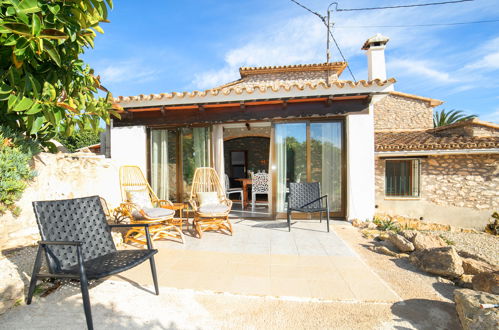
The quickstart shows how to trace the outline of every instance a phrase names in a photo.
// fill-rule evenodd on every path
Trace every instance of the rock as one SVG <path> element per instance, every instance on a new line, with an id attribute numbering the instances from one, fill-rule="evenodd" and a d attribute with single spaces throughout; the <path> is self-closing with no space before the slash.
<path id="1" fill-rule="evenodd" d="M 399 233 L 401 235 L 408 240 L 412 242 L 413 242 L 414 237 L 418 232 L 414 230 L 404 230 Z"/>
<path id="2" fill-rule="evenodd" d="M 470 275 L 464 274 L 455 282 L 456 285 L 461 287 L 464 288 L 471 289 L 473 288 L 472 281 L 474 275 Z"/>
<path id="3" fill-rule="evenodd" d="M 463 264 L 464 273 L 466 274 L 475 275 L 485 272 L 490 272 L 499 271 L 498 267 L 492 265 L 486 262 L 470 258 L 462 258 Z"/>
<path id="4" fill-rule="evenodd" d="M 364 237 L 368 238 L 372 238 L 377 237 L 380 233 L 380 231 L 376 230 L 362 229 L 361 232 Z"/>
<path id="5" fill-rule="evenodd" d="M 443 247 L 430 249 L 418 250 L 411 254 L 410 261 L 421 269 L 425 271 L 433 274 L 455 278 L 461 276 L 464 272 L 462 265 L 462 261 L 453 245 L 448 247 Z"/>
<path id="6" fill-rule="evenodd" d="M 454 298 L 456 306 L 456 310 L 462 326 L 464 330 L 473 329 L 499 329 L 499 312 L 498 308 L 481 308 L 481 304 L 496 304 L 499 300 L 499 296 L 497 295 L 475 291 L 467 289 L 459 289 L 454 291 Z"/>
<path id="7" fill-rule="evenodd" d="M 447 246 L 447 243 L 440 237 L 436 235 L 423 233 L 421 232 L 417 232 L 414 236 L 412 241 L 416 250 L 430 249 L 432 248 L 443 247 Z"/>
<path id="8" fill-rule="evenodd" d="M 402 236 L 395 233 L 389 233 L 388 238 L 389 241 L 393 244 L 402 252 L 409 252 L 414 251 L 414 246 L 412 243 Z"/>
<path id="9" fill-rule="evenodd" d="M 366 227 L 367 228 L 373 230 L 377 229 L 377 225 L 372 222 L 367 222 Z"/>
<path id="10" fill-rule="evenodd" d="M 115 245 L 118 249 L 123 243 L 123 237 L 122 233 L 113 231 L 112 230 L 111 235 L 112 237 Z"/>
<path id="11" fill-rule="evenodd" d="M 358 227 L 358 228 L 363 226 L 363 222 L 361 220 L 357 219 L 353 219 L 352 222 L 352 226 L 357 227 Z"/>
<path id="12" fill-rule="evenodd" d="M 24 284 L 19 271 L 16 265 L 11 262 L 7 259 L 1 259 L 0 262 L 0 315 L 4 313 L 18 302 L 24 302 Z"/>
<path id="13" fill-rule="evenodd" d="M 454 285 L 455 283 L 452 281 L 448 279 L 442 277 L 438 277 L 437 280 L 437 282 L 442 283 Z"/>
<path id="14" fill-rule="evenodd" d="M 472 282 L 474 291 L 475 290 L 491 293 L 497 295 L 499 294 L 499 270 L 494 272 L 487 272 L 478 274 L 474 276 Z"/>
<path id="15" fill-rule="evenodd" d="M 372 250 L 373 251 L 378 253 L 383 254 L 394 257 L 397 257 L 398 254 L 397 253 L 392 251 L 386 247 L 384 246 L 375 246 L 371 248 Z"/>

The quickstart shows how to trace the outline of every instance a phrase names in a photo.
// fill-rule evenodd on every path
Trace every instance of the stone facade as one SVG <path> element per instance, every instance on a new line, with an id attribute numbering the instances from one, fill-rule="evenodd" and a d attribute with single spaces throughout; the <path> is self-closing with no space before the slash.
<path id="1" fill-rule="evenodd" d="M 397 95 L 388 95 L 374 104 L 374 116 L 375 130 L 405 131 L 410 130 L 420 130 L 433 128 L 433 107 L 426 101 L 409 98 Z"/>
<path id="2" fill-rule="evenodd" d="M 255 172 L 263 170 L 268 171 L 269 152 L 270 144 L 269 138 L 261 137 L 243 137 L 230 140 L 224 142 L 225 171 L 225 173 L 231 177 L 230 164 L 230 151 L 240 151 L 247 150 L 247 162 L 248 166 L 247 170 L 251 170 Z"/>
<path id="3" fill-rule="evenodd" d="M 453 220 L 445 218 L 446 209 L 449 218 L 453 208 L 456 211 L 461 210 L 463 219 L 469 227 L 480 227 L 487 222 L 489 216 L 499 208 L 499 154 L 487 154 L 471 155 L 464 155 L 430 156 L 426 158 L 421 158 L 420 197 L 416 199 L 407 199 L 385 198 L 385 161 L 381 159 L 376 159 L 376 202 L 378 206 L 378 211 L 383 212 L 390 210 L 399 214 L 415 217 L 422 217 L 439 222 Z M 459 216 L 459 211 L 455 213 L 454 218 Z"/>
<path id="4" fill-rule="evenodd" d="M 118 168 L 111 160 L 91 154 L 67 154 L 61 153 L 57 154 L 41 153 L 33 158 L 33 166 L 37 175 L 24 192 L 21 200 L 17 203 L 22 209 L 21 215 L 16 218 L 10 212 L 0 216 L 0 250 L 10 249 L 33 244 L 40 239 L 31 203 L 33 201 L 71 198 L 98 195 L 105 198 L 110 208 L 118 206 L 121 201 L 121 195 L 119 185 Z"/>

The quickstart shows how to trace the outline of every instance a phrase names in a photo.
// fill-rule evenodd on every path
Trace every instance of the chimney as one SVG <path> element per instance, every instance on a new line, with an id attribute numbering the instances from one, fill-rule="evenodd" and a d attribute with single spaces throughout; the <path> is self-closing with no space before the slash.
<path id="1" fill-rule="evenodd" d="M 382 35 L 378 33 L 374 36 L 368 39 L 363 45 L 362 50 L 366 50 L 366 54 L 368 58 L 368 80 L 371 81 L 375 79 L 386 80 L 386 68 L 384 50 L 389 38 Z"/>

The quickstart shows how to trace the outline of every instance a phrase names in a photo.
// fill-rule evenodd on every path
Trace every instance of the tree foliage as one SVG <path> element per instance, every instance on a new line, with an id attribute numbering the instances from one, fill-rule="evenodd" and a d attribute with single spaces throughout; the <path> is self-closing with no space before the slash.
<path id="1" fill-rule="evenodd" d="M 453 110 L 447 111 L 443 108 L 440 112 L 436 111 L 433 116 L 433 121 L 434 127 L 437 127 L 449 125 L 455 123 L 467 120 L 478 117 L 475 115 L 468 115 L 463 112 L 464 111 L 457 110 Z"/>
<path id="2" fill-rule="evenodd" d="M 108 8 L 112 8 L 112 0 L 73 0 L 69 1 L 55 0 L 0 0 L 0 124 L 6 125 L 38 140 L 48 147 L 55 147 L 48 141 L 58 134 L 69 136 L 77 129 L 89 129 L 98 130 L 101 118 L 108 124 L 111 116 L 117 116 L 117 108 L 113 108 L 111 94 L 101 86 L 99 77 L 78 57 L 86 48 L 94 46 L 96 32 L 104 33 L 98 23 L 107 22 Z M 105 92 L 105 97 L 97 96 L 98 88 Z"/>
<path id="3" fill-rule="evenodd" d="M 96 132 L 92 130 L 76 130 L 71 136 L 67 136 L 63 135 L 56 137 L 55 139 L 65 146 L 70 152 L 74 152 L 78 149 L 92 145 L 100 143 L 100 131 Z"/>

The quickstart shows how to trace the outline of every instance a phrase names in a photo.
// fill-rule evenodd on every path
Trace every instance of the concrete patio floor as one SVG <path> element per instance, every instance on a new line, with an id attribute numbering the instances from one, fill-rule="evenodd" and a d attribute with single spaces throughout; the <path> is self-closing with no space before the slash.
<path id="1" fill-rule="evenodd" d="M 155 258 L 160 286 L 182 289 L 261 296 L 294 297 L 332 301 L 380 302 L 395 302 L 401 300 L 399 296 L 365 264 L 355 252 L 334 233 L 335 224 L 346 223 L 331 221 L 331 232 L 326 232 L 326 223 L 313 220 L 295 221 L 289 233 L 285 221 L 234 220 L 234 236 L 218 232 L 205 232 L 202 239 L 195 238 L 190 234 L 186 234 L 186 241 L 184 245 L 174 241 L 154 241 L 154 247 L 160 250 Z M 152 285 L 149 263 L 145 263 L 110 279 L 146 285 Z"/>

